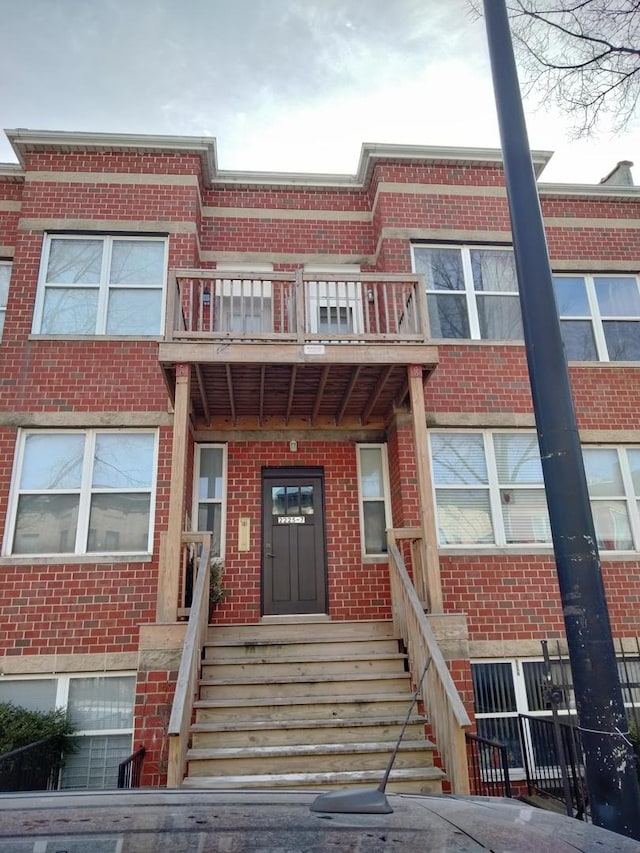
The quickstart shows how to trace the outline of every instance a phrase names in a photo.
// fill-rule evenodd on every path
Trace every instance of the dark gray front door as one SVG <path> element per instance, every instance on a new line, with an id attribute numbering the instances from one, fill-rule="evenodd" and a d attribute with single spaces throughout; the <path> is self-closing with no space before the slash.
<path id="1" fill-rule="evenodd" d="M 323 477 L 321 468 L 263 468 L 263 527 L 262 582 L 263 614 L 270 615 L 325 613 L 327 602 L 325 558 Z"/>

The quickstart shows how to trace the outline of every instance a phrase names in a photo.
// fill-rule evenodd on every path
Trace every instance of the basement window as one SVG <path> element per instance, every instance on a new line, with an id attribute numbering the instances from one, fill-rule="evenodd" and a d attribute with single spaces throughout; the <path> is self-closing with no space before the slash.
<path id="1" fill-rule="evenodd" d="M 97 236 L 46 235 L 44 245 L 34 317 L 33 332 L 39 334 L 81 336 L 110 335 L 134 336 L 157 335 L 161 333 L 167 262 L 167 239 L 163 237 L 152 238 Z"/>

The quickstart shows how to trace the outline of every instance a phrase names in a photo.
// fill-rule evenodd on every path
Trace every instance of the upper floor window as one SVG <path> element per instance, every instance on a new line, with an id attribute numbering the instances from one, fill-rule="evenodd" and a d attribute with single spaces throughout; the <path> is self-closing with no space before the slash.
<path id="1" fill-rule="evenodd" d="M 11 263 L 8 261 L 0 261 L 0 340 L 2 339 L 8 296 L 10 276 L 11 274 Z"/>
<path id="2" fill-rule="evenodd" d="M 590 361 L 640 361 L 640 294 L 638 277 L 626 275 L 573 275 L 569 276 L 554 276 L 554 284 L 566 354 L 569 360 Z"/>
<path id="3" fill-rule="evenodd" d="M 19 436 L 15 480 L 13 485 L 5 545 L 5 552 L 13 555 L 129 553 L 150 553 L 152 544 L 156 459 L 156 433 L 151 431 L 23 431 Z"/>
<path id="4" fill-rule="evenodd" d="M 413 245 L 414 269 L 425 277 L 431 336 L 435 338 L 456 338 L 500 340 L 523 340 L 523 333 L 513 250 L 509 248 L 464 246 L 429 246 Z"/>
<path id="5" fill-rule="evenodd" d="M 363 444 L 358 446 L 357 451 L 361 533 L 362 550 L 364 555 L 387 554 L 387 540 L 386 531 L 391 525 L 391 514 L 388 497 L 389 493 L 386 445 Z"/>
<path id="6" fill-rule="evenodd" d="M 167 263 L 167 238 L 92 236 L 47 235 L 45 239 L 33 328 L 34 333 L 74 335 L 157 335 L 161 332 L 163 297 Z"/>

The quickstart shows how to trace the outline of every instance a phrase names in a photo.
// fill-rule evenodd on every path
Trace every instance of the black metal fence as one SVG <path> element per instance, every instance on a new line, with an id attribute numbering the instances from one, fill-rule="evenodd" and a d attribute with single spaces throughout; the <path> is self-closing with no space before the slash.
<path id="1" fill-rule="evenodd" d="M 0 756 L 0 791 L 5 792 L 54 790 L 58 788 L 59 777 L 63 755 L 63 741 L 58 737 L 43 739 Z"/>
<path id="2" fill-rule="evenodd" d="M 129 757 L 119 764 L 117 787 L 120 789 L 140 788 L 140 781 L 143 763 L 146 750 L 142 745 Z"/>
<path id="3" fill-rule="evenodd" d="M 466 733 L 467 756 L 470 775 L 470 791 L 472 795 L 512 797 L 512 793 L 509 774 L 507 747 L 500 742 L 481 737 L 472 733 Z"/>
<path id="4" fill-rule="evenodd" d="M 584 777 L 584 761 L 580 733 L 577 727 L 569 722 L 560 720 L 556 714 L 553 718 L 520 714 L 518 720 L 527 787 L 529 792 L 552 798 L 563 805 L 568 815 L 587 821 L 589 814 Z"/>

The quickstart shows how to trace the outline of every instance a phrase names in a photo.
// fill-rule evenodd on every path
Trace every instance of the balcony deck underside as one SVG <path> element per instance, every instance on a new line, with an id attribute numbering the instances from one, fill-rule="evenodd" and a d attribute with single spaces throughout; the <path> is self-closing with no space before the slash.
<path id="1" fill-rule="evenodd" d="M 408 364 L 420 365 L 427 375 L 437 364 L 437 348 L 432 346 L 396 346 L 326 345 L 323 355 L 310 355 L 304 347 L 277 345 L 182 344 L 173 343 L 160 345 L 160 360 L 171 392 L 175 384 L 175 365 L 179 363 L 191 364 L 191 399 L 193 420 L 198 426 L 219 428 L 256 427 L 379 428 L 387 422 L 394 409 L 406 404 L 408 393 Z"/>

